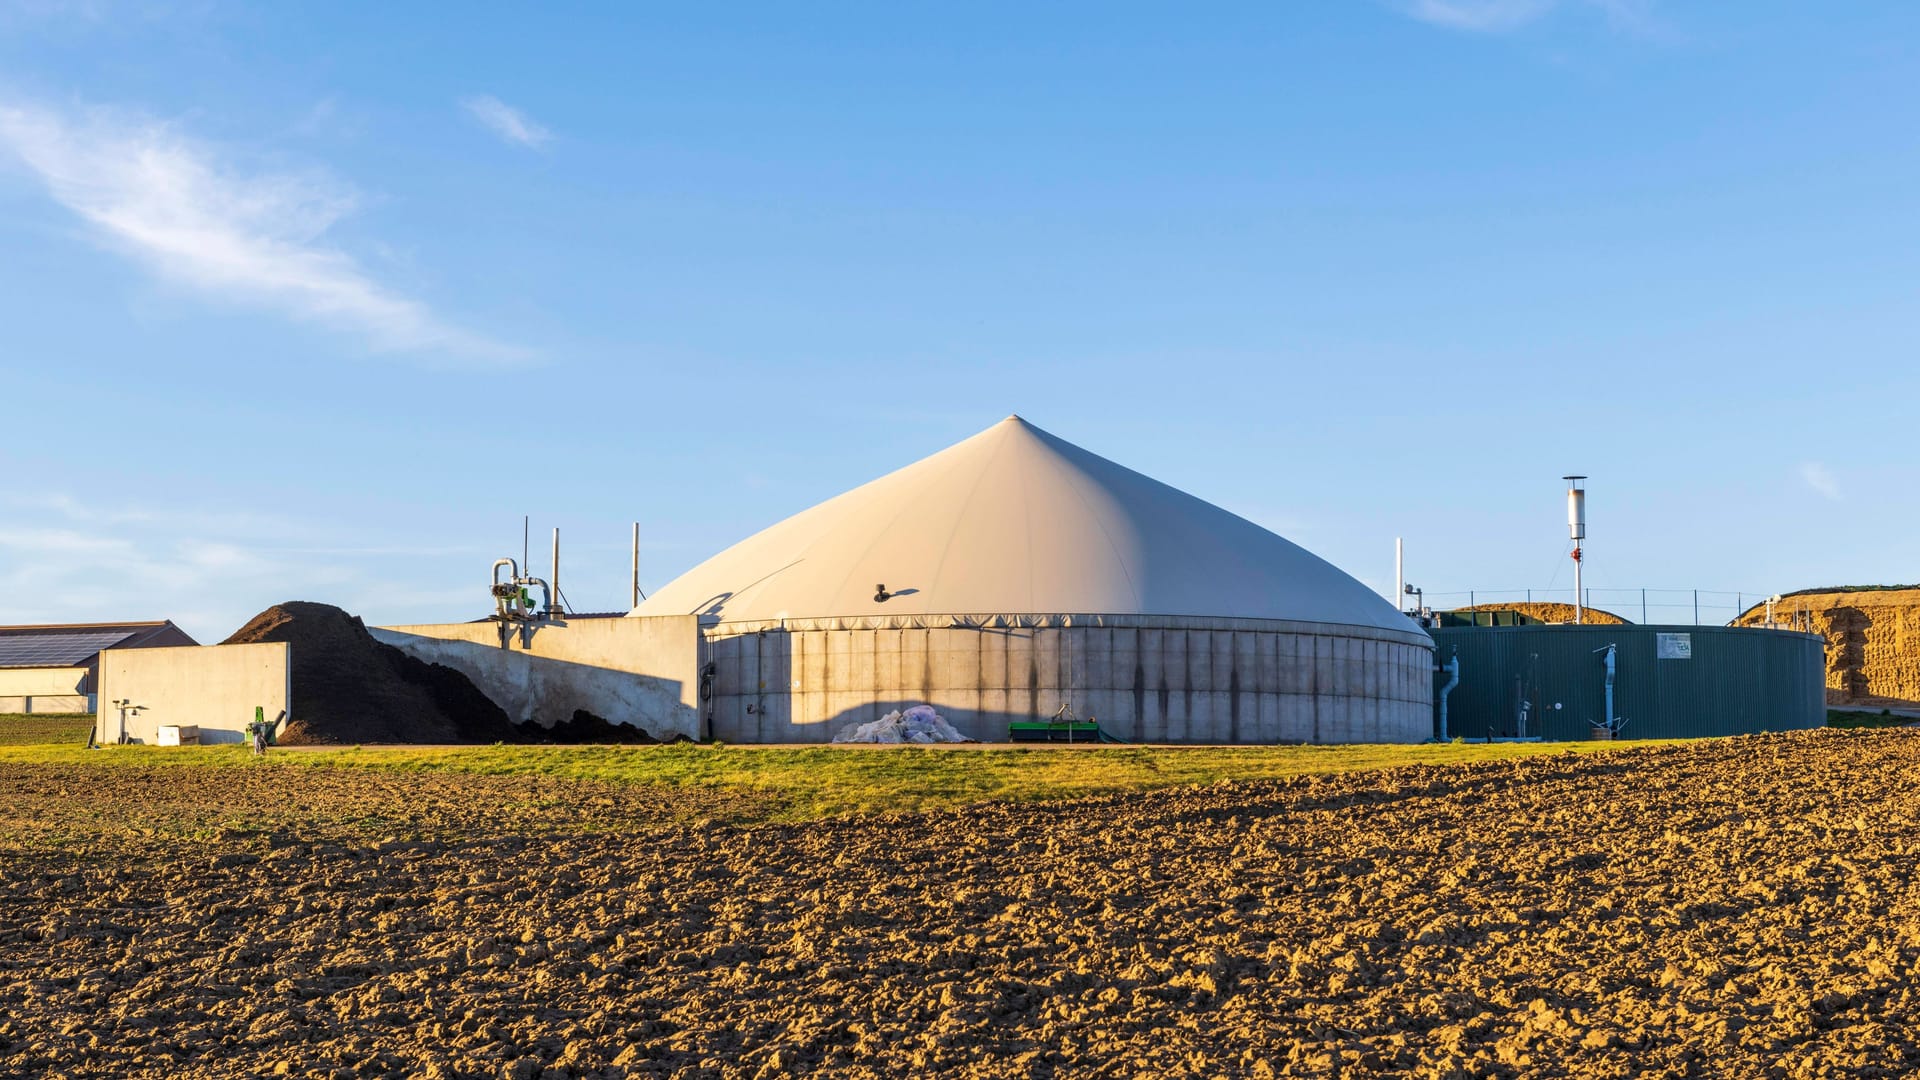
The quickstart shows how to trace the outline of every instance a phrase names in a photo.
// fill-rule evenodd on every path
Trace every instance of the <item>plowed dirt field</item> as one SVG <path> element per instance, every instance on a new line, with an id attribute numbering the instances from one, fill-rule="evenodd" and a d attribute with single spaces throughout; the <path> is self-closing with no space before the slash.
<path id="1" fill-rule="evenodd" d="M 348 770 L 0 764 L 0 1074 L 56 1076 L 623 1077 L 678 1076 L 1894 1076 L 1920 1069 L 1915 963 L 1920 956 L 1920 732 L 1801 733 L 1489 764 L 1205 786 L 1043 805 L 986 805 L 929 815 L 741 825 L 740 797 L 536 778 L 377 774 Z"/>

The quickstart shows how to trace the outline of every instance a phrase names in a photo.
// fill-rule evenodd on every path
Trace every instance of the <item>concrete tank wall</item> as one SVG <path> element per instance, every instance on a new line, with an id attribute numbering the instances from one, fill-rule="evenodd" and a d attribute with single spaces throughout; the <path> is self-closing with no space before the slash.
<path id="1" fill-rule="evenodd" d="M 961 731 L 981 741 L 1005 741 L 1009 721 L 1050 718 L 1068 699 L 1080 718 L 1096 717 L 1104 731 L 1127 741 L 1188 743 L 1415 742 L 1431 736 L 1432 647 L 1423 633 L 1280 621 L 1077 616 L 1052 618 L 925 617 L 897 622 L 820 621 L 708 627 L 706 647 L 714 669 L 709 726 L 714 738 L 743 742 L 814 742 L 827 740 L 842 727 L 915 704 L 930 703 Z"/>

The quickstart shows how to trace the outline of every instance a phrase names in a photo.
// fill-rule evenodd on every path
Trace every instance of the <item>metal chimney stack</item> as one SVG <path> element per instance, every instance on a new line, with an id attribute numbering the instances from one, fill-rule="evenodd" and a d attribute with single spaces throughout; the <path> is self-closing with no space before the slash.
<path id="1" fill-rule="evenodd" d="M 1586 536 L 1585 523 L 1585 492 L 1582 486 L 1585 476 L 1571 475 L 1563 477 L 1568 483 L 1567 500 L 1569 532 L 1574 545 L 1571 556 L 1574 562 L 1575 624 L 1584 624 L 1584 597 L 1582 577 L 1582 543 Z"/>

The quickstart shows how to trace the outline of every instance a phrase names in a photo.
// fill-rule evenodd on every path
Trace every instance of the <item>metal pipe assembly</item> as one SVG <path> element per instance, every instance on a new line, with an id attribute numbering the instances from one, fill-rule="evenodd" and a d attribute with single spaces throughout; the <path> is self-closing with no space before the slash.
<path id="1" fill-rule="evenodd" d="M 560 529 L 555 527 L 552 535 L 551 572 L 552 600 L 548 608 L 549 615 L 564 614 L 564 605 L 560 598 L 559 582 L 560 546 Z"/>
<path id="2" fill-rule="evenodd" d="M 1625 721 L 1614 715 L 1615 711 L 1615 685 L 1617 665 L 1617 644 L 1609 644 L 1603 648 L 1593 651 L 1597 654 L 1604 654 L 1605 681 L 1604 686 L 1604 710 L 1606 718 L 1602 725 L 1598 725 L 1616 734 L 1625 726 Z"/>
<path id="3" fill-rule="evenodd" d="M 1448 681 L 1441 687 L 1439 698 L 1439 738 L 1441 742 L 1449 742 L 1448 725 L 1448 696 L 1459 684 L 1461 667 L 1457 647 L 1453 650 L 1448 663 L 1436 669 L 1449 673 Z"/>
<path id="4" fill-rule="evenodd" d="M 519 565 L 511 557 L 496 559 L 493 564 L 490 591 L 496 605 L 496 618 L 503 622 L 530 622 L 555 616 L 554 590 L 540 578 L 519 574 Z M 528 592 L 529 587 L 540 588 L 542 603 L 536 606 Z M 501 580 L 500 569 L 506 567 L 510 575 L 508 580 Z"/>

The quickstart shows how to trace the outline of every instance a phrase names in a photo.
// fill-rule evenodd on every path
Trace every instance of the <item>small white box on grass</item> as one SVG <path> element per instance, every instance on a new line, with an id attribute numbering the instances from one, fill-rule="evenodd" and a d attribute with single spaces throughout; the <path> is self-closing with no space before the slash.
<path id="1" fill-rule="evenodd" d="M 197 725 L 163 725 L 158 728 L 156 743 L 160 746 L 196 745 L 200 743 L 200 733 Z"/>

